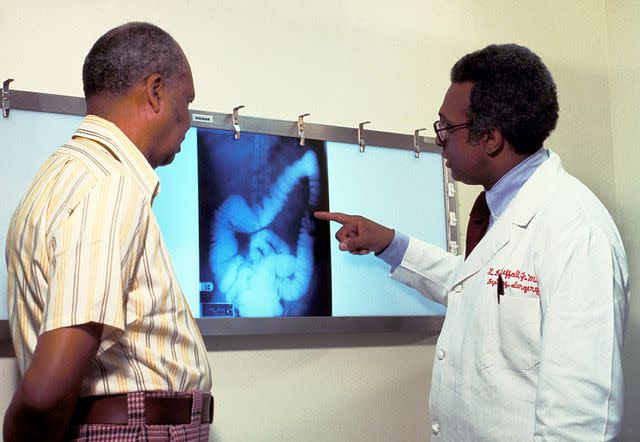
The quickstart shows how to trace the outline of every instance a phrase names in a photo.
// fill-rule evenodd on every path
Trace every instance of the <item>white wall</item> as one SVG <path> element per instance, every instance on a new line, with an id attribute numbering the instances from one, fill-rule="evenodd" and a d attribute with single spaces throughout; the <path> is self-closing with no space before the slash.
<path id="1" fill-rule="evenodd" d="M 640 115 L 640 3 L 636 0 L 608 0 L 607 7 L 610 77 L 612 135 L 611 141 L 614 163 L 618 222 L 630 262 L 631 272 L 632 300 L 626 339 L 624 365 L 626 386 L 625 391 L 626 398 L 624 441 L 634 441 L 640 439 L 640 424 L 637 419 L 640 414 L 640 379 L 637 374 L 640 363 L 640 288 L 640 184 L 638 180 L 638 171 L 640 167 L 640 126 L 638 122 Z"/>
<path id="2" fill-rule="evenodd" d="M 106 30 L 131 19 L 151 21 L 170 31 L 183 46 L 194 71 L 197 97 L 193 108 L 225 112 L 242 103 L 244 115 L 293 120 L 302 112 L 312 112 L 306 121 L 355 127 L 359 121 L 372 120 L 371 129 L 408 133 L 433 122 L 447 86 L 449 69 L 460 56 L 493 42 L 517 42 L 531 47 L 548 64 L 557 81 L 561 105 L 560 123 L 547 145 L 562 155 L 565 166 L 589 185 L 618 218 L 636 271 L 639 246 L 637 188 L 629 158 L 638 164 L 637 131 L 630 131 L 640 95 L 637 91 L 637 57 L 620 70 L 616 69 L 630 49 L 638 49 L 637 1 L 600 0 L 480 1 L 468 0 L 399 0 L 392 2 L 377 0 L 300 0 L 212 2 L 203 0 L 112 2 L 83 1 L 31 2 L 3 0 L 0 24 L 2 31 L 0 77 L 14 77 L 13 88 L 81 96 L 81 62 L 94 40 Z M 434 338 L 407 334 L 247 337 L 208 339 L 217 403 L 214 437 L 218 441 L 416 441 L 430 438 L 427 402 Z M 633 375 L 640 360 L 638 351 L 640 315 L 634 305 L 626 363 L 627 372 Z M 460 186 L 460 216 L 463 221 L 478 190 Z M 7 406 L 16 378 L 3 378 L 0 384 L 0 408 Z M 639 381 L 631 380 L 628 409 L 640 413 Z M 0 347 L 0 371 L 15 373 L 7 343 Z M 637 21 L 627 23 L 617 8 L 622 5 Z M 635 84 L 635 96 L 624 93 Z M 633 422 L 627 425 L 630 441 Z M 620 106 L 629 110 L 621 117 Z"/>

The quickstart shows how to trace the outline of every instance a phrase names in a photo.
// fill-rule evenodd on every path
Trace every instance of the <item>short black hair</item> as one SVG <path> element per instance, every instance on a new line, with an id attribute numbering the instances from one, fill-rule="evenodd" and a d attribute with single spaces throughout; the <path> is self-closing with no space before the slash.
<path id="1" fill-rule="evenodd" d="M 185 73 L 186 60 L 180 46 L 167 32 L 152 24 L 141 22 L 131 22 L 110 30 L 97 40 L 85 58 L 82 75 L 85 97 L 106 93 L 116 95 L 121 95 L 125 93 L 135 84 L 149 75 L 157 72 L 163 74 L 170 81 Z"/>
<path id="2" fill-rule="evenodd" d="M 475 142 L 484 134 L 494 128 L 500 131 L 517 153 L 532 153 L 539 149 L 555 127 L 558 119 L 559 107 L 555 83 L 549 71 L 540 58 L 528 48 L 515 44 L 489 45 L 489 46 L 466 55 L 456 62 L 451 71 L 451 81 L 456 83 L 467 82 L 473 83 L 470 99 L 469 116 L 470 123 L 469 136 L 470 141 Z"/>

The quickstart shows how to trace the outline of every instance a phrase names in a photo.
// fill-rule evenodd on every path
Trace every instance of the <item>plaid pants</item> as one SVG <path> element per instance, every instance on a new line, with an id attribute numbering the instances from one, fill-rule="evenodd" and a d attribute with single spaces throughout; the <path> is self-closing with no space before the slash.
<path id="1" fill-rule="evenodd" d="M 201 412 L 204 392 L 200 391 L 188 392 L 177 392 L 155 391 L 153 392 L 135 392 L 127 394 L 128 424 L 124 425 L 104 424 L 87 424 L 70 428 L 66 440 L 70 442 L 208 442 L 210 423 L 201 423 Z M 146 425 L 145 420 L 145 397 L 184 397 L 192 395 L 192 402 L 191 423 L 180 425 Z"/>

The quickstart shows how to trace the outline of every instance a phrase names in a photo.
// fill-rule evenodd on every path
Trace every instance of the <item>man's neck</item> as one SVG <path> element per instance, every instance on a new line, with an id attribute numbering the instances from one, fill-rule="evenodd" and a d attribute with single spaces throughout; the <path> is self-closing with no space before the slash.
<path id="1" fill-rule="evenodd" d="M 109 121 L 118 127 L 133 143 L 146 158 L 146 150 L 149 143 L 140 123 L 141 113 L 138 108 L 135 98 L 130 95 L 116 96 L 102 94 L 87 98 L 87 114 L 95 115 Z"/>
<path id="2" fill-rule="evenodd" d="M 500 155 L 496 156 L 494 166 L 492 169 L 495 171 L 489 183 L 483 185 L 485 190 L 490 190 L 499 180 L 513 169 L 532 155 L 534 153 L 518 153 L 513 150 L 514 149 L 510 147 Z"/>

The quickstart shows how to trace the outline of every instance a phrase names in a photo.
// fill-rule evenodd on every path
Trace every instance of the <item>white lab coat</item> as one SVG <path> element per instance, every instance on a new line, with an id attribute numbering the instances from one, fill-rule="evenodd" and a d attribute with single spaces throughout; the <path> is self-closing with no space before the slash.
<path id="1" fill-rule="evenodd" d="M 447 253 L 436 247 L 411 238 L 401 265 L 394 270 L 391 277 L 417 289 L 424 295 L 447 306 L 446 318 L 437 343 L 431 388 L 430 407 L 434 441 L 610 440 L 618 434 L 623 413 L 623 388 L 621 368 L 621 351 L 629 297 L 628 266 L 620 236 L 609 214 L 592 192 L 563 169 L 559 157 L 553 154 L 538 168 L 467 259 Z M 506 287 L 498 305 L 497 274 L 502 275 Z"/>

